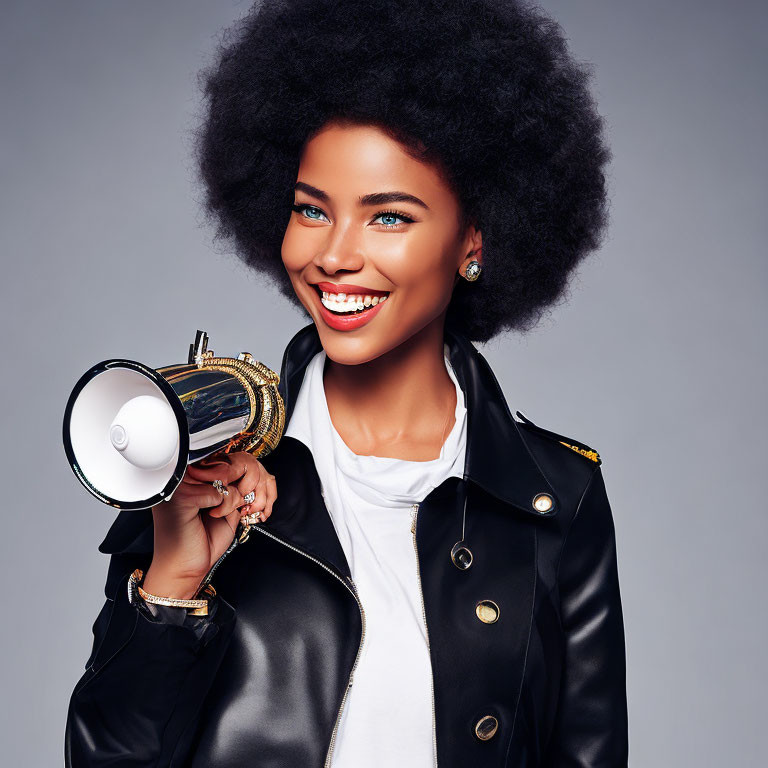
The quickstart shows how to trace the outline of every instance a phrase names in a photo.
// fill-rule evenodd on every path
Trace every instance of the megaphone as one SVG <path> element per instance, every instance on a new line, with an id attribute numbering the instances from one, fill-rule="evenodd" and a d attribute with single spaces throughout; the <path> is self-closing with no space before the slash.
<path id="1" fill-rule="evenodd" d="M 75 475 L 90 493 L 104 503 L 119 509 L 143 510 L 170 498 L 182 479 L 187 466 L 215 452 L 247 451 L 261 457 L 275 448 L 283 434 L 285 423 L 284 403 L 278 391 L 279 376 L 245 351 L 236 358 L 217 357 L 207 348 L 208 334 L 198 329 L 194 344 L 190 344 L 188 362 L 154 369 L 134 360 L 112 359 L 95 364 L 78 380 L 66 404 L 63 423 L 63 438 L 66 456 Z"/>

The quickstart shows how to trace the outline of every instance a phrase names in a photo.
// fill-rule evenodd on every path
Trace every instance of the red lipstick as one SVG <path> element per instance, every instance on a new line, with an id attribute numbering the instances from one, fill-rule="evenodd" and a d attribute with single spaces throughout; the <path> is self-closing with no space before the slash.
<path id="1" fill-rule="evenodd" d="M 388 291 L 373 289 L 353 284 L 345 284 L 343 283 L 337 284 L 326 282 L 320 282 L 315 284 L 317 288 L 321 291 L 332 293 L 344 293 L 348 295 L 377 296 L 387 295 Z"/>
<path id="2" fill-rule="evenodd" d="M 371 321 L 384 305 L 385 301 L 381 301 L 374 306 L 368 307 L 360 311 L 342 314 L 336 313 L 328 309 L 323 305 L 320 293 L 314 290 L 320 314 L 328 327 L 340 331 L 350 331 L 361 327 Z M 330 293 L 346 293 L 351 296 L 358 295 L 376 297 L 387 296 L 388 292 L 375 290 L 351 284 L 335 284 L 325 282 L 315 284 L 316 289 Z"/>

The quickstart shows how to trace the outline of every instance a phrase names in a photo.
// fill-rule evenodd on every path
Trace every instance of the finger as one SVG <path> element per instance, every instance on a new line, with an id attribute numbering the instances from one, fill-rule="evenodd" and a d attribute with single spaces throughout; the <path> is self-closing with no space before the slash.
<path id="1" fill-rule="evenodd" d="M 222 498 L 210 481 L 203 482 L 191 480 L 183 480 L 173 492 L 172 501 L 177 503 L 181 502 L 185 504 L 194 504 L 199 508 L 206 506 L 211 506 L 219 504 Z"/>
<path id="2" fill-rule="evenodd" d="M 263 482 L 267 474 L 262 465 L 252 457 L 250 457 L 248 469 L 246 473 L 236 484 L 239 491 L 245 496 L 251 492 L 256 493 L 259 484 Z"/>
<path id="3" fill-rule="evenodd" d="M 224 517 L 226 521 L 234 536 L 236 532 L 237 526 L 242 515 L 241 510 L 235 507 L 229 514 Z"/>
<path id="4" fill-rule="evenodd" d="M 197 486 L 204 483 L 210 482 L 208 480 L 194 476 L 187 471 L 183 476 L 181 483 L 190 486 Z"/>
<path id="5" fill-rule="evenodd" d="M 264 517 L 265 519 L 271 515 L 272 511 L 273 505 L 277 497 L 276 482 L 275 476 L 269 474 L 266 484 L 266 503 L 264 509 Z"/>
<path id="6" fill-rule="evenodd" d="M 247 471 L 250 465 L 253 463 L 254 457 L 247 453 L 242 451 L 237 451 L 226 454 L 226 459 L 230 464 L 232 469 L 230 482 L 234 482 L 242 477 Z"/>
<path id="7" fill-rule="evenodd" d="M 244 495 L 254 489 L 258 485 L 265 473 L 265 471 L 259 462 L 251 457 L 246 473 L 242 477 L 236 484 L 239 491 Z"/>
<path id="8" fill-rule="evenodd" d="M 243 498 L 234 485 L 227 485 L 226 488 L 229 492 L 227 496 L 222 495 L 223 499 L 215 508 L 210 510 L 209 514 L 213 517 L 226 517 L 243 504 Z"/>
<path id="9" fill-rule="evenodd" d="M 227 482 L 233 482 L 242 476 L 247 470 L 254 458 L 251 454 L 241 451 L 222 454 L 213 454 L 199 461 L 189 465 L 195 473 L 206 472 L 211 469 L 217 469 L 228 468 Z"/>
<path id="10" fill-rule="evenodd" d="M 242 498 L 234 487 L 235 486 L 223 485 L 223 489 L 229 493 L 221 492 L 215 487 L 210 484 L 206 486 L 200 486 L 196 497 L 200 511 L 208 514 L 213 517 L 222 517 L 229 513 L 236 504 L 242 504 Z"/>
<path id="11" fill-rule="evenodd" d="M 243 451 L 239 451 L 228 454 L 229 459 L 235 470 L 233 481 L 240 478 L 251 469 L 256 461 L 252 455 Z"/>
<path id="12" fill-rule="evenodd" d="M 197 468 L 207 468 L 211 466 L 229 464 L 230 462 L 227 454 L 215 453 L 216 454 L 211 454 L 190 464 L 189 466 Z"/>
<path id="13" fill-rule="evenodd" d="M 262 478 L 258 484 L 253 490 L 255 495 L 251 505 L 253 509 L 261 511 L 265 508 L 267 500 L 267 487 L 266 478 Z"/>
<path id="14" fill-rule="evenodd" d="M 204 467 L 192 465 L 189 465 L 187 471 L 193 478 L 204 480 L 222 479 L 222 481 L 229 483 L 234 482 L 239 475 L 237 468 L 227 462 L 223 462 Z"/>

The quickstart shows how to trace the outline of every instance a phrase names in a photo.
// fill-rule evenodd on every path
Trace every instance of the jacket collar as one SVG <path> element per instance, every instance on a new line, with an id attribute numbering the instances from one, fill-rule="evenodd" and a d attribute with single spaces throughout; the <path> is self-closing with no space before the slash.
<path id="1" fill-rule="evenodd" d="M 448 346 L 450 361 L 465 396 L 467 412 L 467 446 L 463 479 L 470 481 L 502 501 L 537 517 L 551 517 L 557 513 L 559 505 L 555 492 L 527 447 L 517 422 L 512 416 L 497 380 L 486 360 L 466 337 L 446 328 L 445 341 Z M 287 345 L 282 361 L 279 388 L 286 406 L 286 423 L 290 420 L 304 376 L 305 368 L 322 347 L 315 325 L 311 323 L 299 331 Z M 554 503 L 547 513 L 538 512 L 532 505 L 534 497 L 542 492 L 550 495 Z"/>

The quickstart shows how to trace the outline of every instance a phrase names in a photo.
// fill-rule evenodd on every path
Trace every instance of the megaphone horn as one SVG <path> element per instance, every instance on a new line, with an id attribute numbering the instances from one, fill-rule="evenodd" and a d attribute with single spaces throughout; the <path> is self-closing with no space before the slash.
<path id="1" fill-rule="evenodd" d="M 63 440 L 68 462 L 79 481 L 99 500 L 118 509 L 145 509 L 170 498 L 182 479 L 187 465 L 219 451 L 243 450 L 262 457 L 275 448 L 283 434 L 285 422 L 284 404 L 278 390 L 279 376 L 245 351 L 236 358 L 217 357 L 207 348 L 208 334 L 198 329 L 194 344 L 190 344 L 188 362 L 154 369 L 134 360 L 108 359 L 93 366 L 78 380 L 66 404 L 63 425 Z"/>

